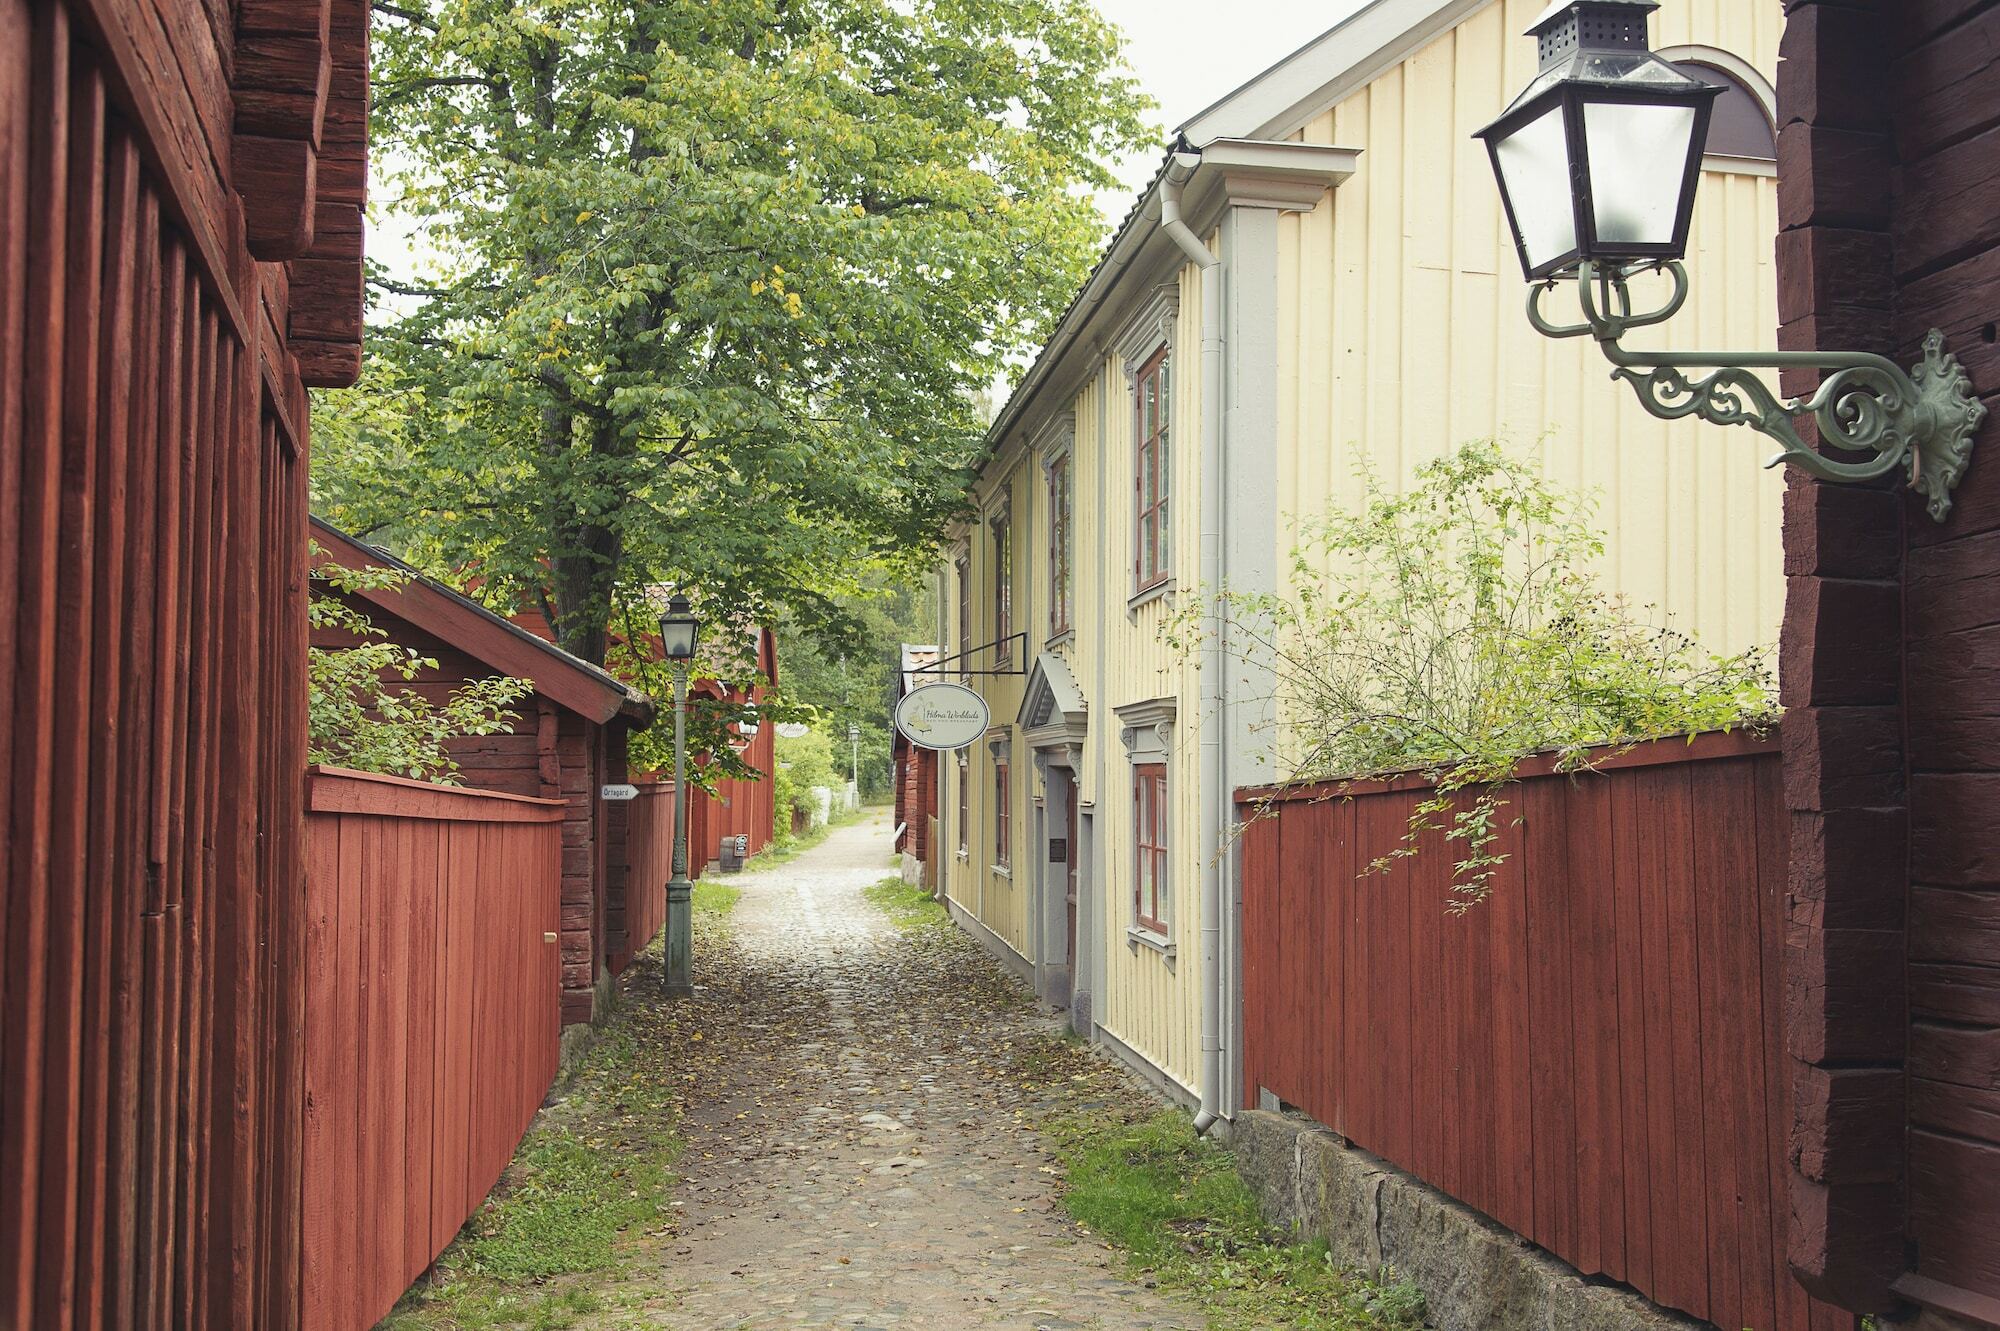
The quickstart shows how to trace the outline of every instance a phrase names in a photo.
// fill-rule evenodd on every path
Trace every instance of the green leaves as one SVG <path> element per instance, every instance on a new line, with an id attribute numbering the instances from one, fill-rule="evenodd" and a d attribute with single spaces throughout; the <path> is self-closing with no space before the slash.
<path id="1" fill-rule="evenodd" d="M 1109 161 L 1148 137 L 1115 34 L 1083 0 L 887 3 L 876 0 L 727 0 L 636 5 L 626 0 L 416 0 L 376 17 L 377 132 L 435 261 L 371 333 L 371 363 L 362 388 L 322 399 L 314 500 L 339 522 L 389 536 L 418 565 L 452 573 L 477 565 L 484 595 L 506 609 L 543 600 L 565 648 L 602 661 L 617 614 L 657 583 L 687 583 L 711 616 L 745 624 L 854 590 L 869 569 L 919 567 L 961 496 L 984 425 L 973 398 L 1036 342 L 1083 278 L 1103 231 L 1087 191 L 1110 183 Z"/>
<path id="2" fill-rule="evenodd" d="M 502 676 L 466 681 L 438 701 L 416 690 L 396 687 L 392 680 L 414 681 L 423 671 L 438 669 L 438 661 L 390 641 L 347 596 L 358 591 L 393 587 L 408 577 L 399 570 L 382 566 L 358 570 L 329 562 L 313 570 L 308 619 L 313 630 L 340 630 L 354 638 L 353 646 L 311 646 L 308 651 L 309 702 L 308 758 L 310 762 L 456 785 L 458 768 L 446 744 L 454 736 L 492 734 L 508 730 L 516 718 L 509 706 L 533 692 L 528 681 Z"/>
<path id="3" fill-rule="evenodd" d="M 1438 791 L 1417 807 L 1403 842 L 1374 867 L 1416 854 L 1422 836 L 1438 833 L 1455 860 L 1455 909 L 1482 899 L 1503 856 L 1493 849 L 1511 820 L 1503 792 L 1524 756 L 1553 751 L 1564 770 L 1584 769 L 1606 753 L 1649 739 L 1765 724 L 1776 715 L 1774 682 L 1761 652 L 1723 658 L 1598 585 L 1595 569 L 1604 547 L 1591 498 L 1562 489 L 1490 441 L 1478 441 L 1418 469 L 1412 486 L 1395 492 L 1365 470 L 1366 498 L 1354 511 L 1332 513 L 1306 531 L 1293 555 L 1289 591 L 1282 595 L 1222 595 L 1233 638 L 1271 671 L 1279 701 L 1278 766 L 1288 779 L 1315 781 L 1419 770 Z M 1194 604 L 1177 616 L 1171 635 L 1189 650 L 1210 631 L 1214 607 Z"/>

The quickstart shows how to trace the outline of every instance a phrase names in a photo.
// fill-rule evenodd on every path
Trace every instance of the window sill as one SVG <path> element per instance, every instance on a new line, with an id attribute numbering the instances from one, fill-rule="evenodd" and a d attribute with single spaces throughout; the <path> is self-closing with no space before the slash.
<path id="1" fill-rule="evenodd" d="M 1074 627 L 1070 627 L 1053 634 L 1046 639 L 1044 645 L 1045 649 L 1050 649 L 1065 644 L 1073 642 L 1075 635 Z"/>
<path id="2" fill-rule="evenodd" d="M 1128 947 L 1136 953 L 1140 947 L 1148 948 L 1160 954 L 1170 962 L 1177 958 L 1177 945 L 1167 937 L 1150 929 L 1135 925 L 1127 927 L 1126 938 Z"/>
<path id="3" fill-rule="evenodd" d="M 1175 583 L 1173 579 L 1168 579 L 1132 594 L 1127 603 L 1128 614 L 1135 612 L 1141 607 L 1154 601 L 1165 600 L 1171 606 L 1175 590 Z"/>
<path id="4" fill-rule="evenodd" d="M 988 867 L 991 873 L 1001 878 L 1011 880 L 1011 867 L 1007 865 L 993 864 Z"/>

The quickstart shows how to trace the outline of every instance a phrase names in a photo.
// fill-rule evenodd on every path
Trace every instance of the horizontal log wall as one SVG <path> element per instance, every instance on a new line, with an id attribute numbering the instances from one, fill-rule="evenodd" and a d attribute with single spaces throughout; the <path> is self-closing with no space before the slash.
<path id="1" fill-rule="evenodd" d="M 1795 865 L 1789 1034 L 1796 1061 L 1792 1254 L 1795 1267 L 1818 1293 L 1860 1311 L 1901 1316 L 1910 1300 L 1986 1326 L 2000 1321 L 2000 1000 L 2000 578 L 2000 132 L 2000 0 L 1790 0 L 1779 86 L 1782 340 L 1789 349 L 1872 350 L 1915 365 L 1929 330 L 1940 329 L 1989 412 L 1948 522 L 1938 525 L 1908 492 L 1791 482 L 1785 532 L 1790 589 L 1783 660 Z M 1787 390 L 1809 394 L 1815 378 L 1795 371 Z"/>
<path id="2" fill-rule="evenodd" d="M 309 1331 L 357 1331 L 374 1325 L 445 1247 L 503 1171 L 556 1074 L 560 1024 L 558 930 L 562 803 L 326 769 L 315 769 L 307 780 L 305 1084 L 301 1325 Z"/>
<path id="3" fill-rule="evenodd" d="M 1265 1090 L 1588 1273 L 1623 1281 L 1656 1301 L 1728 1328 L 1787 1331 L 1854 1326 L 1854 1317 L 1811 1304 L 1785 1265 L 1787 1084 L 1779 1029 L 1788 834 L 1776 747 L 1737 736 L 1635 749 L 1588 776 L 1534 775 L 1511 789 L 1499 849 L 1507 856 L 1487 900 L 1459 917 L 1449 911 L 1454 845 L 1433 834 L 1385 874 L 1367 868 L 1398 845 L 1416 804 L 1432 792 L 1416 779 L 1271 794 L 1244 804 L 1244 1092 L 1250 1104 Z"/>

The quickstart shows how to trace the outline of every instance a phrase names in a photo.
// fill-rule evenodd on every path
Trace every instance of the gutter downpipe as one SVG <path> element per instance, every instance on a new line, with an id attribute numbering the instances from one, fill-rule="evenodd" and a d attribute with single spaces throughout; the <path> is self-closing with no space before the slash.
<path id="1" fill-rule="evenodd" d="M 1199 844 L 1202 848 L 1199 948 L 1202 981 L 1199 1107 L 1193 1126 L 1198 1135 L 1206 1134 L 1221 1117 L 1223 1064 L 1221 1046 L 1222 985 L 1221 958 L 1225 855 L 1221 801 L 1228 796 L 1224 742 L 1227 666 L 1224 643 L 1214 630 L 1205 637 L 1199 660 Z M 1161 228 L 1201 271 L 1202 295 L 1199 579 L 1201 595 L 1219 598 L 1224 584 L 1222 487 L 1224 356 L 1222 261 L 1182 219 L 1180 208 L 1183 187 L 1200 163 L 1199 152 L 1178 151 L 1164 176 L 1161 188 Z"/>

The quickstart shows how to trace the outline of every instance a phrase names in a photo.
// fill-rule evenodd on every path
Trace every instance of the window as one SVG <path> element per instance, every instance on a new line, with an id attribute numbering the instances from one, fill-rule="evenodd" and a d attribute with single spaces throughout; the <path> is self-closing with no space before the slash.
<path id="1" fill-rule="evenodd" d="M 1065 455 L 1054 460 L 1048 468 L 1050 528 L 1050 613 L 1049 636 L 1056 637 L 1071 629 L 1071 599 L 1070 534 L 1072 501 L 1070 459 Z"/>
<path id="2" fill-rule="evenodd" d="M 994 866 L 1003 868 L 1010 867 L 1011 819 L 1010 786 L 1010 762 L 1008 756 L 996 751 L 994 759 L 994 797 L 995 821 Z"/>
<path id="3" fill-rule="evenodd" d="M 1135 568 L 1138 590 L 1142 591 L 1165 582 L 1169 572 L 1170 535 L 1169 530 L 1171 379 L 1169 356 L 1163 350 L 1146 363 L 1135 379 L 1138 451 L 1137 460 L 1137 545 Z"/>
<path id="4" fill-rule="evenodd" d="M 1775 93 L 1756 71 L 1730 52 L 1695 46 L 1666 48 L 1659 54 L 1684 72 L 1725 89 L 1714 105 L 1706 150 L 1708 158 L 1725 158 L 1756 163 L 1776 163 L 1775 131 L 1769 100 Z"/>
<path id="5" fill-rule="evenodd" d="M 1011 595 L 1012 589 L 1011 524 L 1009 515 L 1004 512 L 992 520 L 993 560 L 994 639 L 998 662 L 1005 664 L 1011 657 L 1011 645 L 1008 641 L 1013 632 Z"/>
<path id="6" fill-rule="evenodd" d="M 1136 846 L 1135 885 L 1135 913 L 1137 925 L 1165 937 L 1168 931 L 1166 919 L 1169 891 L 1167 842 L 1168 821 L 1168 793 L 1167 770 L 1165 764 L 1143 764 L 1134 766 Z"/>

